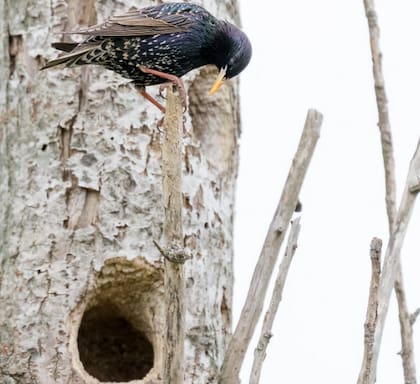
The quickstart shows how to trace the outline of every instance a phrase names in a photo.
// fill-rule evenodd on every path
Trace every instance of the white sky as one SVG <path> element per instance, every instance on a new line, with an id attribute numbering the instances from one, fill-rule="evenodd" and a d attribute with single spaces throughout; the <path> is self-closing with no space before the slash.
<path id="1" fill-rule="evenodd" d="M 289 274 L 263 371 L 262 384 L 281 383 L 296 384 L 309 383 L 337 384 L 356 383 L 362 359 L 363 347 L 363 332 L 370 274 L 369 242 L 376 235 L 384 240 L 383 250 L 387 244 L 387 223 L 384 199 L 384 180 L 373 84 L 367 25 L 362 1 L 312 0 L 277 1 L 261 0 L 257 2 L 242 0 L 241 6 L 243 26 L 253 44 L 253 59 L 241 77 L 243 132 L 241 142 L 241 158 L 236 207 L 235 259 L 236 275 L 234 303 L 234 322 L 238 317 L 257 257 L 280 195 L 303 125 L 307 108 L 316 108 L 324 114 L 321 136 L 301 194 L 303 209 L 299 245 Z M 420 3 L 414 0 L 396 1 L 376 1 L 381 33 L 381 47 L 397 163 L 398 202 L 405 180 L 408 164 L 420 135 L 420 22 Z M 420 209 L 416 206 L 405 243 L 402 259 L 409 306 L 412 312 L 420 305 Z M 378 369 L 377 383 L 403 383 L 400 359 L 397 353 L 400 349 L 398 319 L 394 297 L 392 296 Z M 255 342 L 242 371 L 242 382 L 247 384 Z M 415 332 L 417 367 L 420 372 L 420 332 Z"/>

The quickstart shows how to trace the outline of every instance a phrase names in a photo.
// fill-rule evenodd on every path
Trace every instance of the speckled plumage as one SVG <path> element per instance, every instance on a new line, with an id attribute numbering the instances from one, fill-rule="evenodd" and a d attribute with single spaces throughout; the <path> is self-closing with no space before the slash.
<path id="1" fill-rule="evenodd" d="M 133 80 L 136 85 L 141 86 L 155 85 L 167 81 L 160 77 L 142 72 L 138 65 L 180 77 L 193 69 L 208 64 L 214 64 L 221 70 L 226 69 L 225 77 L 230 78 L 240 73 L 247 65 L 251 56 L 251 45 L 245 34 L 235 26 L 225 21 L 220 21 L 200 6 L 186 3 L 165 3 L 160 5 L 131 11 L 119 16 L 112 17 L 104 23 L 75 32 L 89 37 L 82 43 L 57 43 L 53 45 L 57 48 L 68 52 L 64 55 L 48 63 L 44 68 L 62 64 L 71 67 L 86 64 L 97 64 L 114 71 L 125 77 Z"/>

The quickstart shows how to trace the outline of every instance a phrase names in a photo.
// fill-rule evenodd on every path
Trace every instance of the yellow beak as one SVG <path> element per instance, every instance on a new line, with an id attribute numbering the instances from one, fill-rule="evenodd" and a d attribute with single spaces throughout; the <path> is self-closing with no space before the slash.
<path id="1" fill-rule="evenodd" d="M 221 87 L 225 80 L 226 71 L 226 67 L 222 67 L 220 71 L 218 76 L 215 81 L 210 91 L 209 90 L 209 95 L 212 95 Z"/>

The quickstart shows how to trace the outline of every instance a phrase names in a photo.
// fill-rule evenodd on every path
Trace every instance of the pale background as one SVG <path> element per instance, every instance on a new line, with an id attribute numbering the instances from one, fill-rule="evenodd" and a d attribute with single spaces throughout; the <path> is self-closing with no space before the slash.
<path id="1" fill-rule="evenodd" d="M 363 353 L 363 332 L 370 274 L 369 244 L 372 237 L 377 235 L 387 243 L 387 222 L 384 197 L 384 177 L 374 94 L 368 32 L 362 1 L 327 0 L 257 1 L 241 0 L 242 25 L 253 43 L 253 59 L 241 77 L 243 131 L 241 141 L 241 159 L 237 194 L 236 217 L 234 322 L 238 319 L 253 269 L 276 205 L 302 129 L 307 109 L 316 108 L 324 114 L 321 136 L 301 194 L 303 209 L 299 245 L 289 274 L 263 371 L 262 384 L 281 383 L 295 384 L 310 383 L 337 384 L 356 383 Z M 397 164 L 398 202 L 405 180 L 408 164 L 420 135 L 420 3 L 414 0 L 394 1 L 376 1 L 381 33 L 381 44 Z M 420 209 L 416 206 L 407 236 L 402 257 L 405 282 L 410 312 L 420 306 Z M 395 300 L 393 295 L 379 362 L 377 383 L 403 383 L 401 360 L 397 353 L 400 349 L 398 319 Z M 242 382 L 247 384 L 254 344 L 242 372 Z M 415 341 L 418 371 L 420 371 L 420 331 L 416 332 L 415 328 Z"/>

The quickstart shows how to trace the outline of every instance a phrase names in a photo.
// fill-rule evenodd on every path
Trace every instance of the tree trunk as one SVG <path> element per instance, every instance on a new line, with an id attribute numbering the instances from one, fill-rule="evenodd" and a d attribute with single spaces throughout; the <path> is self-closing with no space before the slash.
<path id="1" fill-rule="evenodd" d="M 50 44 L 62 36 L 54 33 L 100 22 L 110 15 L 128 9 L 129 5 L 143 6 L 152 4 L 138 1 L 122 2 L 97 2 L 93 0 L 0 0 L 0 25 L 3 32 L 0 47 L 0 269 L 0 383 L 90 383 L 137 380 L 147 383 L 158 382 L 164 358 L 162 341 L 164 316 L 163 261 L 153 242 L 162 240 L 163 217 L 161 155 L 161 133 L 156 125 L 162 116 L 158 110 L 144 101 L 127 81 L 105 69 L 89 66 L 72 69 L 57 69 L 38 72 L 46 59 L 56 55 Z M 193 258 L 185 263 L 186 306 L 185 383 L 215 383 L 231 331 L 232 275 L 232 230 L 234 195 L 237 166 L 239 124 L 236 81 L 225 85 L 214 97 L 206 95 L 217 72 L 207 67 L 189 74 L 185 79 L 189 99 L 183 141 L 183 244 Z M 219 18 L 232 18 L 236 11 L 236 2 L 206 0 L 201 3 Z"/>

